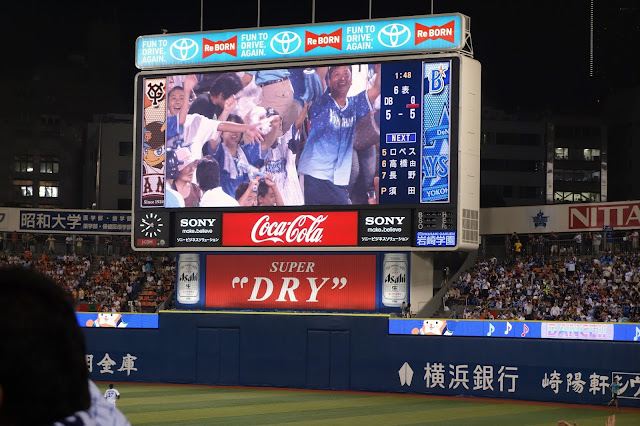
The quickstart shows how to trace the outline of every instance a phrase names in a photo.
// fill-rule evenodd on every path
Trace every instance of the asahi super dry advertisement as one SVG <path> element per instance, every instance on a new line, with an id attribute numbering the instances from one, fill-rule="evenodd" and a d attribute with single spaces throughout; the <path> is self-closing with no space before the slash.
<path id="1" fill-rule="evenodd" d="M 382 252 L 346 254 L 332 253 L 325 254 L 265 253 L 216 254 L 196 253 L 182 253 L 178 255 L 176 281 L 176 305 L 178 309 L 235 310 L 314 312 L 343 312 L 390 313 L 400 315 L 403 302 L 409 302 L 409 253 L 386 253 Z"/>

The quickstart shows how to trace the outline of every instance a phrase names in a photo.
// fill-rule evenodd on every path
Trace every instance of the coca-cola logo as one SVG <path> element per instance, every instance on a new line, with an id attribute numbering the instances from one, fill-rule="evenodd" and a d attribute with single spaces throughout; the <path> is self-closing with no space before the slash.
<path id="1" fill-rule="evenodd" d="M 251 240 L 255 243 L 271 242 L 278 243 L 321 243 L 324 229 L 319 225 L 329 217 L 326 215 L 321 215 L 315 216 L 311 214 L 301 214 L 291 221 L 271 221 L 270 215 L 265 215 L 259 218 L 254 225 L 251 231 Z"/>
<path id="2" fill-rule="evenodd" d="M 357 212 L 305 212 L 294 212 L 235 213 L 224 213 L 222 219 L 222 246 L 275 247 L 302 247 L 357 246 Z"/>

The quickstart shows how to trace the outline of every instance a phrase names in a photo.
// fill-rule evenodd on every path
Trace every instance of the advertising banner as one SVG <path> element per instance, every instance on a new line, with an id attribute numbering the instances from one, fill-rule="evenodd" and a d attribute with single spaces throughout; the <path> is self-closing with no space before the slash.
<path id="1" fill-rule="evenodd" d="M 515 231 L 519 234 L 536 233 L 591 231 L 602 231 L 609 228 L 617 230 L 631 230 L 640 228 L 640 201 L 626 201 L 628 202 L 577 204 L 567 204 L 490 208 L 483 209 L 480 218 L 480 233 L 483 235 L 510 234 Z"/>
<path id="2" fill-rule="evenodd" d="M 158 314 L 148 314 L 136 313 L 134 314 L 109 312 L 101 313 L 92 313 L 76 312 L 77 323 L 82 327 L 118 328 L 151 328 L 158 329 Z"/>
<path id="3" fill-rule="evenodd" d="M 559 322 L 523 321 L 512 321 L 500 320 L 496 321 L 427 319 L 389 319 L 389 334 L 431 335 L 448 336 L 467 336 L 501 338 L 522 338 L 578 340 L 613 341 L 630 341 L 637 342 L 640 338 L 640 327 L 636 324 L 615 323 Z"/>
<path id="4" fill-rule="evenodd" d="M 358 244 L 362 246 L 405 246 L 410 243 L 411 227 L 411 214 L 409 210 L 390 210 L 386 211 L 364 211 L 360 213 L 359 222 L 359 227 Z"/>
<path id="5" fill-rule="evenodd" d="M 568 228 L 572 230 L 575 229 L 586 229 L 601 230 L 606 227 L 610 227 L 618 229 L 624 228 L 631 229 L 640 227 L 640 203 L 636 202 L 630 202 L 626 203 L 605 203 L 598 205 L 588 205 L 568 206 Z"/>
<path id="6" fill-rule="evenodd" d="M 288 212 L 284 213 L 224 213 L 222 231 L 223 239 L 223 246 L 278 246 L 282 247 L 309 246 L 344 246 L 357 245 L 358 238 L 357 233 L 358 228 L 357 217 L 357 212 L 311 212 L 307 213 Z"/>
<path id="7" fill-rule="evenodd" d="M 409 52 L 442 51 L 455 51 L 463 48 L 467 21 L 463 15 L 452 14 L 353 22 L 226 31 L 155 35 L 139 37 L 136 44 L 136 67 L 146 69 L 228 63 L 284 60 L 369 54 L 389 54 Z"/>
<path id="8" fill-rule="evenodd" d="M 320 311 L 374 311 L 376 307 L 376 255 L 209 255 L 206 259 L 206 308 L 255 309 L 278 309 Z"/>
<path id="9" fill-rule="evenodd" d="M 380 61 L 377 57 L 338 65 L 319 62 L 276 69 L 264 68 L 158 70 L 138 76 L 136 94 L 137 123 L 135 174 L 134 227 L 143 234 L 133 240 L 134 249 L 221 250 L 227 247 L 299 247 L 304 250 L 354 247 L 416 248 L 424 250 L 454 250 L 478 239 L 460 239 L 458 208 L 460 199 L 459 164 L 463 151 L 459 150 L 460 86 L 464 71 L 478 73 L 475 65 L 463 67 L 462 56 Z M 372 211 L 409 209 L 413 229 L 366 224 Z M 215 226 L 183 227 L 185 215 L 175 213 L 198 210 L 220 214 Z M 169 233 L 162 236 L 156 227 L 138 227 L 138 218 L 156 210 L 171 212 L 171 221 L 164 224 Z M 229 118 L 221 121 L 222 107 L 211 102 L 213 92 L 230 102 Z M 473 210 L 477 209 L 477 188 L 467 192 Z M 236 126 L 252 126 L 252 131 L 238 132 Z M 342 97 L 349 107 L 341 111 Z M 393 233 L 379 230 L 401 228 Z M 318 218 L 318 210 L 328 217 Z"/>
<path id="10" fill-rule="evenodd" d="M 54 232 L 77 233 L 94 233 L 127 234 L 131 234 L 131 213 L 122 211 L 86 211 L 58 210 L 19 210 L 19 227 L 16 231 L 25 232 Z M 0 213 L 0 218 L 4 219 L 4 214 Z"/>
<path id="11" fill-rule="evenodd" d="M 208 245 L 217 246 L 221 246 L 221 214 L 208 212 L 176 212 L 174 216 L 174 224 L 175 234 L 173 242 L 175 247 L 199 247 Z"/>

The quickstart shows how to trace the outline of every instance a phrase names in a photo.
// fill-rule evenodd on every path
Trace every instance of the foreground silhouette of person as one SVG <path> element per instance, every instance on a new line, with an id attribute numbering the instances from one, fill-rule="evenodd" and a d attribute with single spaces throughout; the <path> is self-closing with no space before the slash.
<path id="1" fill-rule="evenodd" d="M 66 293 L 60 285 L 42 274 L 20 266 L 0 268 L 0 339 L 2 345 L 0 352 L 0 425 L 111 425 L 116 426 L 130 424 L 121 412 L 104 400 L 100 391 L 90 380 L 86 362 L 84 335 L 77 321 L 71 296 Z"/>

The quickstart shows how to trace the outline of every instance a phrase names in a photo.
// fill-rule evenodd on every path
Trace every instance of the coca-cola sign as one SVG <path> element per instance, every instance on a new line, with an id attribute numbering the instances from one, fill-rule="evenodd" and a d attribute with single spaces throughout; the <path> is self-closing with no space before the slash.
<path id="1" fill-rule="evenodd" d="M 224 213 L 223 218 L 223 246 L 353 246 L 357 245 L 357 212 L 316 212 L 294 213 Z"/>
<path id="2" fill-rule="evenodd" d="M 375 310 L 376 283 L 376 256 L 372 254 L 368 255 L 290 255 L 286 254 L 244 255 L 208 255 L 206 259 L 206 291 L 205 304 L 207 308 L 325 310 L 371 311 Z"/>

